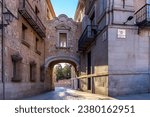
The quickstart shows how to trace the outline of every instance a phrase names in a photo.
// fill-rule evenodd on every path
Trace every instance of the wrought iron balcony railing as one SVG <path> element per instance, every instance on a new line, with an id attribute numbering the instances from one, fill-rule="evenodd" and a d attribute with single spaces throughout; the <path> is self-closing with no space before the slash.
<path id="1" fill-rule="evenodd" d="M 150 4 L 145 4 L 144 6 L 135 13 L 136 19 L 136 24 L 139 26 L 150 26 Z"/>
<path id="2" fill-rule="evenodd" d="M 20 0 L 19 12 L 27 21 L 31 26 L 37 33 L 40 37 L 45 37 L 46 33 L 46 28 L 45 27 L 38 16 L 36 14 L 34 10 L 28 1 L 29 0 Z"/>
<path id="3" fill-rule="evenodd" d="M 90 45 L 95 39 L 97 33 L 98 27 L 97 25 L 88 25 L 85 29 L 80 38 L 78 42 L 78 50 L 80 51 L 84 51 L 89 47 L 87 46 L 91 46 Z"/>

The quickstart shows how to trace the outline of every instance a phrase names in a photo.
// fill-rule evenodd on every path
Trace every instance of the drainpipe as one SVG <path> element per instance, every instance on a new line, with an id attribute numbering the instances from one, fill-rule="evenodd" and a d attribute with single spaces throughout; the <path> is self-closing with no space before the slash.
<path id="1" fill-rule="evenodd" d="M 125 0 L 123 0 L 123 8 L 125 8 Z"/>
<path id="2" fill-rule="evenodd" d="M 112 2 L 112 10 L 111 8 L 112 12 L 112 17 L 111 24 L 115 23 L 114 22 L 114 15 L 113 11 L 114 7 L 114 2 L 115 4 L 114 0 Z"/>
<path id="3" fill-rule="evenodd" d="M 149 41 L 148 39 L 149 43 L 149 49 L 148 54 L 149 52 L 149 56 L 148 59 L 149 57 L 148 70 L 149 79 L 149 83 L 150 85 L 150 33 L 148 31 L 148 35 Z M 149 85 L 148 91 L 149 93 L 150 91 L 150 87 Z"/>
<path id="4" fill-rule="evenodd" d="M 2 69 L 2 77 L 3 91 L 3 100 L 5 100 L 5 77 L 4 64 L 4 18 L 3 14 L 4 10 L 4 0 L 0 1 L 2 2 L 1 5 L 2 5 L 1 10 L 2 13 L 1 16 L 2 14 L 1 18 L 2 22 L 1 20 L 2 27 L 1 32 L 2 33 L 1 42 L 2 50 L 1 48 L 2 58 L 2 67 L 1 65 Z"/>

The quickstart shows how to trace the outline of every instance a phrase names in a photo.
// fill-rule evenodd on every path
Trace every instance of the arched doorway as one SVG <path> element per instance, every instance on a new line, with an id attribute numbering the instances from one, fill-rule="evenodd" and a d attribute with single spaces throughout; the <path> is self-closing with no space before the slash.
<path id="1" fill-rule="evenodd" d="M 54 56 L 56 57 L 51 57 L 47 58 L 45 63 L 46 73 L 46 79 L 47 81 L 45 82 L 49 83 L 46 85 L 49 85 L 49 90 L 54 90 L 55 89 L 54 80 L 55 82 L 53 74 L 54 72 L 53 73 L 54 67 L 55 65 L 61 63 L 67 63 L 73 66 L 75 71 L 76 76 L 78 76 L 79 66 L 79 60 L 77 58 L 62 56 L 56 56 L 58 57 Z"/>

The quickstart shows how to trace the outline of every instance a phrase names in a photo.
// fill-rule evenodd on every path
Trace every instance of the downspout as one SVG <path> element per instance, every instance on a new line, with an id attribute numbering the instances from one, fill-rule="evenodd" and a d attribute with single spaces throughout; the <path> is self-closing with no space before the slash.
<path id="1" fill-rule="evenodd" d="M 149 43 L 149 49 L 148 47 L 149 51 L 148 49 L 149 56 L 148 59 L 149 57 L 148 69 L 149 81 L 149 85 L 150 83 L 150 33 L 148 31 L 148 37 L 149 41 L 148 39 Z M 148 88 L 148 92 L 150 92 L 150 85 Z"/>
<path id="2" fill-rule="evenodd" d="M 123 0 L 123 8 L 125 8 L 125 0 Z"/>
<path id="3" fill-rule="evenodd" d="M 108 19 L 108 26 L 111 25 L 112 13 L 112 0 L 109 0 L 108 4 L 107 2 L 108 12 L 108 16 L 109 14 Z"/>
<path id="4" fill-rule="evenodd" d="M 114 0 L 112 2 L 112 20 L 111 24 L 115 23 L 114 22 L 114 15 L 113 11 L 114 7 Z"/>
<path id="5" fill-rule="evenodd" d="M 4 18 L 3 14 L 4 10 L 4 0 L 2 0 L 2 4 L 1 2 L 2 8 L 1 7 L 2 12 L 1 10 L 2 14 L 2 18 L 1 16 L 2 20 L 2 23 L 1 21 L 2 27 L 1 31 L 2 29 L 1 33 L 2 32 L 1 42 L 2 50 L 1 48 L 2 58 L 2 67 L 1 65 L 2 69 L 2 77 L 3 91 L 3 100 L 5 100 L 5 77 L 4 64 Z"/>

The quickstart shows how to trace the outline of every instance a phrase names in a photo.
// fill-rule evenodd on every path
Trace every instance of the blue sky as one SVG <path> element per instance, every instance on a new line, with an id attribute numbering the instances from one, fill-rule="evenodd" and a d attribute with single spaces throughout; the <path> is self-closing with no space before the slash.
<path id="1" fill-rule="evenodd" d="M 54 10 L 56 14 L 56 16 L 59 16 L 61 14 L 66 14 L 68 17 L 73 18 L 74 18 L 74 16 L 76 9 L 78 1 L 79 0 L 51 0 L 51 2 L 53 6 Z"/>

